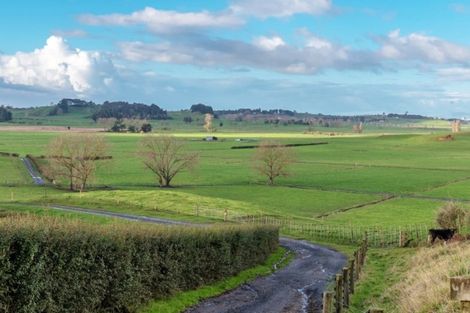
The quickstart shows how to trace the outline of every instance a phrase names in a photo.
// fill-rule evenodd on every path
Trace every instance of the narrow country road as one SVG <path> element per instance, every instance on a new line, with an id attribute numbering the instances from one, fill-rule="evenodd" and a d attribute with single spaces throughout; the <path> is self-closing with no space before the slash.
<path id="1" fill-rule="evenodd" d="M 326 248 L 303 241 L 281 238 L 281 245 L 295 252 L 296 257 L 288 266 L 267 277 L 262 277 L 255 280 L 221 296 L 206 300 L 195 307 L 186 311 L 186 313 L 295 313 L 320 312 L 322 294 L 333 276 L 340 271 L 346 262 L 346 257 L 340 253 Z"/>
<path id="2" fill-rule="evenodd" d="M 25 166 L 28 172 L 36 185 L 44 185 L 45 183 L 43 179 L 40 174 L 32 163 L 30 159 L 26 157 L 22 158 L 21 159 Z"/>
<path id="3" fill-rule="evenodd" d="M 192 224 L 180 221 L 151 217 L 135 215 L 130 215 L 130 214 L 107 211 L 96 210 L 77 207 L 72 206 L 56 205 L 50 205 L 49 208 L 51 209 L 70 212 L 77 213 L 83 213 L 98 216 L 110 217 L 128 220 L 130 221 L 145 222 L 168 225 L 178 225 L 195 226 L 198 224 Z"/>

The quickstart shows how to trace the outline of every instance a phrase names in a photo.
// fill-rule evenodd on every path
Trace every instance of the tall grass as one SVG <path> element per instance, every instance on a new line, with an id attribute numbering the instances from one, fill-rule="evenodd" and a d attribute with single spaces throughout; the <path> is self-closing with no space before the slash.
<path id="1" fill-rule="evenodd" d="M 271 227 L 207 227 L 191 228 L 134 224 L 113 223 L 104 225 L 89 224 L 85 222 L 58 218 L 26 216 L 11 216 L 0 219 L 0 312 L 26 313 L 31 312 L 135 312 L 145 303 L 152 299 L 163 298 L 182 290 L 190 290 L 238 273 L 243 270 L 262 263 L 278 247 L 278 229 Z"/>
<path id="2" fill-rule="evenodd" d="M 450 300 L 449 293 L 449 278 L 453 276 L 470 275 L 470 243 L 456 243 L 458 244 L 443 245 L 421 249 L 410 261 L 410 268 L 403 279 L 391 289 L 392 298 L 397 299 L 396 304 L 396 312 L 405 313 L 425 313 L 429 312 L 438 313 L 456 313 L 461 311 L 458 308 L 458 303 Z"/>

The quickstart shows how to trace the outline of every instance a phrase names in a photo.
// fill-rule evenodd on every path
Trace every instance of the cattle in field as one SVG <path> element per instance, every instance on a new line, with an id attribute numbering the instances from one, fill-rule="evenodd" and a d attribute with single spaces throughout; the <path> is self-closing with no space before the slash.
<path id="1" fill-rule="evenodd" d="M 436 240 L 437 239 L 445 241 L 451 240 L 457 230 L 455 229 L 431 229 L 429 230 L 428 241 L 429 243 L 433 244 Z"/>

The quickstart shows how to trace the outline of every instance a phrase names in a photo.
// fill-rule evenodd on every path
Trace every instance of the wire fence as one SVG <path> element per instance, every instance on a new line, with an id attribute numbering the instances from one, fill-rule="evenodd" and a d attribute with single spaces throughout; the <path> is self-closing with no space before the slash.
<path id="1" fill-rule="evenodd" d="M 238 220 L 245 223 L 264 224 L 277 226 L 285 233 L 304 236 L 321 241 L 326 241 L 341 244 L 353 245 L 360 244 L 366 233 L 368 240 L 369 247 L 396 247 L 417 246 L 427 241 L 430 225 L 420 224 L 401 226 L 363 226 L 341 225 L 331 225 L 315 223 L 311 223 L 285 218 L 281 218 L 269 216 L 246 216 Z"/>

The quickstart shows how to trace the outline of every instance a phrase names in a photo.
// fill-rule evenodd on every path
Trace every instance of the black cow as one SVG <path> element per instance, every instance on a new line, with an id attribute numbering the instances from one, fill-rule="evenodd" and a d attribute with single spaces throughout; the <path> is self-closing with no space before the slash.
<path id="1" fill-rule="evenodd" d="M 447 241 L 451 239 L 454 235 L 456 233 L 457 229 L 430 229 L 429 232 L 429 241 L 432 245 L 434 243 L 436 239 Z"/>

